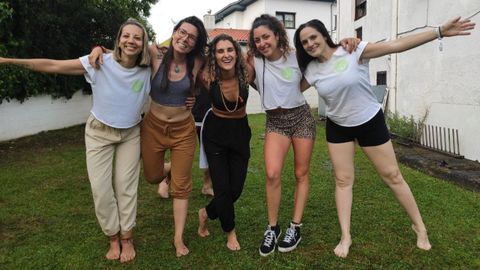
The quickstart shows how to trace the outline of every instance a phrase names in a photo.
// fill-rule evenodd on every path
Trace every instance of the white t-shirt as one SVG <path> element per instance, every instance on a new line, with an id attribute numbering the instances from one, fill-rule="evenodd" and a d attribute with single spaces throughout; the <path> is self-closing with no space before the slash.
<path id="1" fill-rule="evenodd" d="M 300 82 L 302 78 L 302 74 L 300 70 L 294 53 L 289 53 L 286 58 L 282 56 L 279 60 L 271 61 L 265 59 L 265 65 L 262 58 L 254 58 L 255 71 L 256 75 L 255 83 L 260 94 L 263 110 L 269 110 L 279 108 L 295 108 L 304 105 L 306 101 L 300 89 Z M 265 77 L 264 79 L 263 70 L 265 66 Z M 262 89 L 264 85 L 266 89 Z"/>
<path id="2" fill-rule="evenodd" d="M 361 125 L 374 117 L 381 107 L 381 106 L 370 86 L 368 61 L 364 60 L 359 64 L 360 57 L 368 42 L 361 41 L 354 53 L 350 54 L 341 47 L 338 47 L 332 56 L 328 61 L 321 63 L 316 59 L 309 63 L 304 76 L 309 84 L 315 86 L 320 96 L 325 100 L 326 106 L 326 114 L 329 119 L 339 125 L 348 127 Z"/>
<path id="3" fill-rule="evenodd" d="M 114 59 L 112 54 L 104 54 L 104 63 L 99 69 L 95 69 L 88 63 L 88 56 L 84 56 L 79 58 L 86 71 L 84 75 L 87 81 L 92 86 L 93 104 L 91 111 L 92 115 L 99 121 L 109 126 L 116 128 L 129 128 L 134 126 L 141 121 L 141 114 L 143 106 L 149 95 L 150 90 L 151 68 L 149 67 L 144 68 L 140 67 L 126 68 L 122 66 Z"/>

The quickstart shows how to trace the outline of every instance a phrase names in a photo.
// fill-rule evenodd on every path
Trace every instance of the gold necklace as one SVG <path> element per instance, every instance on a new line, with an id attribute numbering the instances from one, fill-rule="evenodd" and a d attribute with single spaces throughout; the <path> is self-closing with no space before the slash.
<path id="1" fill-rule="evenodd" d="M 230 110 L 226 104 L 224 96 L 224 93 L 222 87 L 222 83 L 220 79 L 219 82 L 219 87 L 222 101 L 225 108 L 229 113 L 232 113 L 236 111 L 238 106 L 238 104 L 239 96 L 237 96 L 235 103 L 235 106 L 233 110 Z M 240 89 L 238 89 L 238 95 L 240 94 Z"/>

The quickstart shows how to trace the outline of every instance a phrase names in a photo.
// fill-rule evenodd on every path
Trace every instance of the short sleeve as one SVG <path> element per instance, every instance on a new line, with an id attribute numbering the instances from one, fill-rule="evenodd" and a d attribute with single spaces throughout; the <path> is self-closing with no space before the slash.
<path id="1" fill-rule="evenodd" d="M 87 82 L 91 84 L 95 83 L 95 78 L 96 72 L 95 68 L 94 68 L 89 64 L 88 55 L 87 55 L 79 58 L 80 61 L 86 72 L 84 75 Z"/>
<path id="2" fill-rule="evenodd" d="M 357 60 L 359 60 L 362 54 L 368 43 L 369 42 L 363 41 L 361 41 L 358 45 L 356 49 L 353 54 L 354 54 Z"/>

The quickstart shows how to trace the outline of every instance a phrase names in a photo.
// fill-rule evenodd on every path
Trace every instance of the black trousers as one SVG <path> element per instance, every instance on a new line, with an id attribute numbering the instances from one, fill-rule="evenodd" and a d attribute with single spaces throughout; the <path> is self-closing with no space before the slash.
<path id="1" fill-rule="evenodd" d="M 209 171 L 211 176 L 214 193 L 214 197 L 206 207 L 206 209 L 209 219 L 219 219 L 224 232 L 231 232 L 235 227 L 235 217 L 234 204 L 240 196 L 245 182 L 250 154 L 250 147 L 251 131 L 249 126 L 247 117 L 239 119 L 232 119 L 222 118 L 210 113 L 205 120 L 203 131 L 203 141 L 205 151 L 209 165 Z"/>

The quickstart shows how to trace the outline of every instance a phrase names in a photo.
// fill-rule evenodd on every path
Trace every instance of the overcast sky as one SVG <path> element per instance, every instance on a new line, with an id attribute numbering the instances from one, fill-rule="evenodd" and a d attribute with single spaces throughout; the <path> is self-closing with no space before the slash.
<path id="1" fill-rule="evenodd" d="M 156 34 L 156 38 L 159 43 L 170 37 L 173 30 L 173 25 L 172 20 L 176 22 L 186 17 L 194 15 L 203 21 L 203 15 L 205 15 L 209 9 L 212 10 L 212 15 L 229 4 L 237 1 L 235 0 L 161 0 L 151 8 L 151 14 L 148 20 Z"/>

